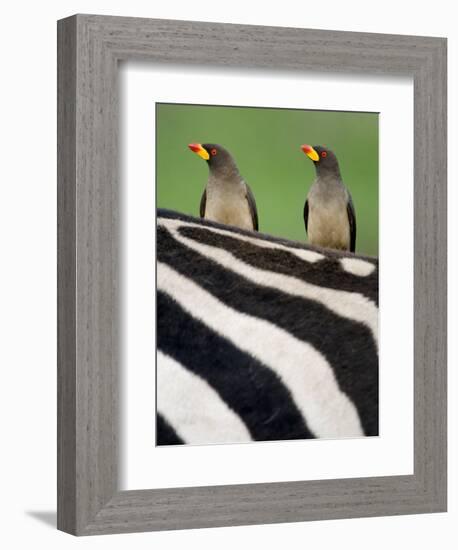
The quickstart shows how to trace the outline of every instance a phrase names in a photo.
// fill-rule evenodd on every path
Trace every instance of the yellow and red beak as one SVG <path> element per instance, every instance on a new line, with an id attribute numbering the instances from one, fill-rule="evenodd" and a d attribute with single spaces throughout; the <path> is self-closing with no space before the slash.
<path id="1" fill-rule="evenodd" d="M 302 151 L 313 161 L 315 162 L 319 160 L 319 156 L 315 149 L 311 146 L 307 144 L 305 144 L 301 146 Z"/>
<path id="2" fill-rule="evenodd" d="M 189 149 L 194 152 L 202 158 L 202 159 L 207 160 L 211 157 L 210 156 L 208 152 L 201 144 L 196 143 L 192 143 L 188 145 Z"/>

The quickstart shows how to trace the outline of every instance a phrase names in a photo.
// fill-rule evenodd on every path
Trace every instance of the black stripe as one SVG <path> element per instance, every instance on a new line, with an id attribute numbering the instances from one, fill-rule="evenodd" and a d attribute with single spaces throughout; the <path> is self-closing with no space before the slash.
<path id="1" fill-rule="evenodd" d="M 243 352 L 198 320 L 189 315 L 166 293 L 157 291 L 157 328 L 158 348 L 194 373 L 205 379 L 218 393 L 228 406 L 240 416 L 254 440 L 305 439 L 314 437 L 308 428 L 288 389 L 283 385 L 277 375 L 250 355 Z"/>
<path id="2" fill-rule="evenodd" d="M 370 329 L 365 325 L 337 315 L 318 302 L 290 295 L 279 290 L 257 285 L 183 245 L 176 241 L 164 227 L 159 227 L 157 233 L 158 244 L 157 249 L 158 260 L 168 264 L 177 271 L 197 282 L 200 286 L 234 309 L 266 320 L 284 329 L 299 339 L 308 342 L 323 354 L 333 368 L 341 390 L 347 394 L 356 406 L 366 435 L 378 435 L 378 353 Z"/>
<path id="3" fill-rule="evenodd" d="M 292 253 L 284 250 L 263 248 L 234 237 L 218 234 L 200 227 L 180 227 L 179 233 L 198 242 L 226 250 L 239 259 L 257 268 L 280 273 L 286 275 L 291 275 L 308 283 L 328 288 L 351 292 L 357 292 L 365 296 L 378 305 L 378 272 L 377 268 L 371 275 L 364 277 L 358 277 L 344 270 L 337 258 L 327 258 L 318 262 L 310 263 L 300 259 Z"/>
<path id="4" fill-rule="evenodd" d="M 355 258 L 355 254 L 341 250 L 336 250 L 310 245 L 301 241 L 295 241 L 277 236 L 273 236 L 269 234 L 242 229 L 237 227 L 215 222 L 205 219 L 199 218 L 179 212 L 166 209 L 157 209 L 157 218 L 173 219 L 185 221 L 191 223 L 197 224 L 204 227 L 212 227 L 217 228 L 237 234 L 243 235 L 297 249 L 315 251 L 327 257 L 334 258 L 345 258 L 343 257 Z M 358 254 L 357 257 L 378 266 L 378 259 L 374 257 L 361 255 Z"/>
<path id="5" fill-rule="evenodd" d="M 165 419 L 160 413 L 157 413 L 156 418 L 156 445 L 177 445 L 184 444 L 184 441 L 178 436 L 173 428 Z"/>

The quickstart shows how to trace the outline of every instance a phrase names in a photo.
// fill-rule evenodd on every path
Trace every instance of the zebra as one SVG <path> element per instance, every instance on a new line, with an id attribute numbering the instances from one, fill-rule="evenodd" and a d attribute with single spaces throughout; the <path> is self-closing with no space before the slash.
<path id="1" fill-rule="evenodd" d="M 378 259 L 309 245 L 220 224 L 168 210 L 157 209 L 157 298 L 156 445 L 233 443 L 316 438 L 350 438 L 379 435 L 378 405 Z"/>

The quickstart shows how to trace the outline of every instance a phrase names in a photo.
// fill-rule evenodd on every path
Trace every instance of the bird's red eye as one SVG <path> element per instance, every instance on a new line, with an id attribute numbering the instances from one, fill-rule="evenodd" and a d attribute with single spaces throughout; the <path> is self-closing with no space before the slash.
<path id="1" fill-rule="evenodd" d="M 215 148 L 214 147 L 211 151 L 211 155 L 214 156 L 217 154 L 217 149 Z"/>
<path id="2" fill-rule="evenodd" d="M 322 151 L 321 153 L 321 157 L 324 158 L 327 156 L 327 152 L 326 151 Z"/>

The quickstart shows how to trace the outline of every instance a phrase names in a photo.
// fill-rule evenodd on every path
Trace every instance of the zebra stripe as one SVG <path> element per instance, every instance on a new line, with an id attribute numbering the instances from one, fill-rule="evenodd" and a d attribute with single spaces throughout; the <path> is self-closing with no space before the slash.
<path id="1" fill-rule="evenodd" d="M 361 277 L 367 277 L 372 274 L 376 274 L 376 266 L 373 264 L 363 260 L 356 258 L 341 258 L 340 262 L 344 270 L 354 275 Z"/>
<path id="2" fill-rule="evenodd" d="M 368 413 L 368 408 L 372 413 L 372 402 L 378 403 L 378 394 L 377 351 L 369 329 L 362 325 L 336 315 L 318 301 L 288 294 L 277 289 L 258 285 L 198 253 L 182 244 L 162 226 L 158 230 L 159 245 L 157 252 L 159 261 L 165 262 L 178 271 L 185 277 L 197 282 L 203 288 L 230 307 L 251 316 L 263 319 L 283 329 L 286 337 L 291 335 L 307 343 L 320 351 L 331 365 L 342 389 L 356 404 L 361 417 L 365 433 L 373 436 L 378 430 L 378 417 Z M 355 348 L 359 350 L 365 350 L 364 358 L 354 352 Z M 262 345 L 271 340 L 261 340 Z M 284 357 L 289 357 L 286 349 Z"/>
<path id="3" fill-rule="evenodd" d="M 226 404 L 215 390 L 202 378 L 192 373 L 170 357 L 158 351 L 157 362 L 157 382 L 159 390 L 157 397 L 157 411 L 174 426 L 178 427 L 179 437 L 185 441 L 192 441 L 196 444 L 215 444 L 230 441 L 235 443 L 240 442 L 247 442 L 251 440 L 250 434 L 245 425 L 240 419 Z"/>
<path id="4" fill-rule="evenodd" d="M 259 254 L 259 248 L 253 244 L 248 245 L 240 243 L 238 236 L 220 236 L 204 228 L 187 225 L 176 226 L 174 222 L 173 227 L 181 237 L 225 251 L 241 261 L 243 265 L 248 264 L 252 267 L 273 273 L 284 275 L 289 278 L 299 279 L 305 283 L 309 283 L 313 292 L 316 286 L 341 292 L 350 292 L 353 298 L 355 294 L 355 279 L 361 277 L 360 273 L 364 270 L 373 272 L 376 266 L 362 260 L 343 258 L 340 262 L 336 259 L 323 257 L 320 262 L 305 262 L 299 259 L 296 254 L 292 255 L 289 251 L 272 249 Z M 367 298 L 371 309 L 377 301 L 377 294 L 370 283 L 363 286 L 358 280 L 359 293 Z"/>
<path id="5" fill-rule="evenodd" d="M 299 410 L 292 401 L 292 396 L 275 373 L 199 320 L 189 314 L 174 300 L 168 294 L 158 291 L 157 303 L 158 319 L 158 349 L 171 356 L 185 368 L 208 382 L 233 411 L 242 418 L 253 439 L 258 440 L 310 438 L 314 436 L 307 427 Z M 158 397 L 162 390 L 159 386 Z"/>
<path id="6" fill-rule="evenodd" d="M 262 255 L 263 266 L 255 267 L 260 258 L 259 249 L 237 254 L 240 250 L 234 249 L 234 239 L 219 236 L 219 240 L 214 238 L 212 230 L 206 231 L 182 227 L 182 222 L 172 221 L 160 221 L 159 225 L 167 228 L 178 242 L 208 258 L 213 260 L 225 268 L 233 271 L 259 285 L 280 288 L 289 294 L 318 301 L 332 311 L 346 318 L 366 324 L 371 330 L 375 341 L 378 342 L 378 311 L 375 303 L 360 294 L 346 290 L 351 282 L 346 282 L 343 275 L 341 283 L 344 290 L 337 290 L 328 286 L 324 287 L 318 284 L 323 281 L 323 273 L 329 266 L 323 267 L 319 273 L 309 269 L 306 273 L 306 277 L 310 277 L 315 281 L 311 284 L 305 280 L 299 280 L 296 274 L 304 273 L 283 258 L 278 261 L 268 261 L 268 252 Z M 292 271 L 296 276 L 289 275 Z M 244 256 L 239 260 L 238 255 Z M 353 280 L 354 276 L 349 275 Z"/>
<path id="7" fill-rule="evenodd" d="M 185 216 L 174 212 L 160 211 L 158 217 L 157 242 L 157 297 L 158 375 L 158 401 L 157 444 L 234 442 L 242 440 L 226 428 L 232 421 L 208 417 L 211 407 L 201 407 L 209 393 L 217 404 L 214 411 L 223 410 L 242 425 L 248 440 L 290 439 L 316 437 L 355 437 L 363 435 L 378 435 L 378 356 L 377 347 L 378 265 L 376 260 L 323 249 L 316 251 L 300 244 Z M 194 390 L 182 391 L 188 380 Z M 175 371 L 183 374 L 179 383 Z M 187 422 L 193 425 L 184 433 Z"/>
<path id="8" fill-rule="evenodd" d="M 278 241 L 273 241 L 270 239 L 262 239 L 245 234 L 248 232 L 239 229 L 236 233 L 233 229 L 230 230 L 219 227 L 215 227 L 215 222 L 206 222 L 205 229 L 215 235 L 232 238 L 236 235 L 240 243 L 254 244 L 257 248 L 270 249 L 276 251 L 283 251 L 295 256 L 300 259 L 307 262 L 312 263 L 325 259 L 324 255 L 316 251 L 302 248 L 298 246 L 292 246 L 290 242 L 288 246 Z M 197 224 L 181 218 L 158 218 L 158 223 L 167 225 L 168 229 L 177 228 L 202 228 L 201 222 Z"/>
<path id="9" fill-rule="evenodd" d="M 183 444 L 186 442 L 179 437 L 173 428 L 165 419 L 162 415 L 158 412 L 156 416 L 156 440 L 158 445 L 176 445 Z"/>
<path id="10" fill-rule="evenodd" d="M 289 390 L 296 405 L 302 413 L 310 429 L 318 437 L 336 438 L 341 437 L 356 437 L 364 434 L 355 407 L 345 394 L 341 392 L 332 369 L 323 356 L 310 345 L 295 338 L 283 330 L 265 320 L 249 316 L 229 307 L 164 263 L 158 261 L 158 288 L 172 296 L 189 315 L 194 315 L 245 352 L 249 353 L 275 372 Z"/>

